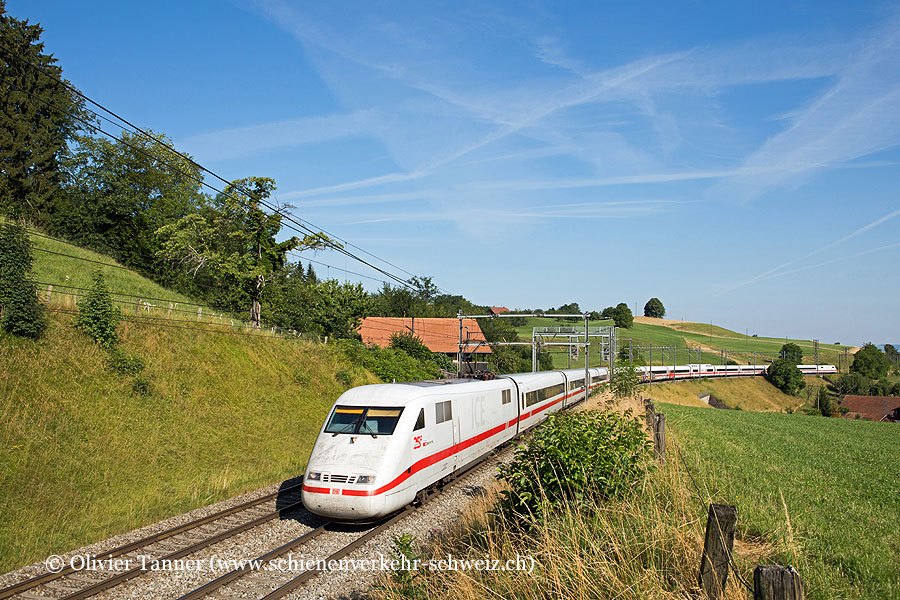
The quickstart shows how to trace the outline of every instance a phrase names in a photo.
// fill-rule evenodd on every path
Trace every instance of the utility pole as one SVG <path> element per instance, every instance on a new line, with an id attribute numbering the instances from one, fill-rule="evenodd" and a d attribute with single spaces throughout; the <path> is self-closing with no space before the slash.
<path id="1" fill-rule="evenodd" d="M 461 310 L 458 311 L 459 327 L 459 347 L 457 365 L 458 365 L 457 374 L 457 378 L 461 377 L 462 362 L 463 346 L 463 339 L 462 335 L 463 329 L 462 312 Z"/>
<path id="2" fill-rule="evenodd" d="M 585 349 L 584 347 L 585 367 L 585 377 L 584 398 L 586 402 L 589 396 L 590 390 L 589 363 L 589 337 L 588 335 L 589 313 L 584 313 L 584 322 L 585 326 L 584 337 Z"/>

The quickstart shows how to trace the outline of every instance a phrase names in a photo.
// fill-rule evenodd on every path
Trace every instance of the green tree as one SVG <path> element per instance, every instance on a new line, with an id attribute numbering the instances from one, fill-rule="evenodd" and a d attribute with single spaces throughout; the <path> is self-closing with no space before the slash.
<path id="1" fill-rule="evenodd" d="M 249 299 L 251 322 L 259 329 L 261 321 L 261 297 L 265 286 L 286 266 L 286 253 L 295 249 L 321 248 L 334 243 L 321 233 L 306 235 L 301 239 L 295 236 L 278 243 L 275 238 L 281 229 L 282 216 L 280 212 L 267 213 L 259 205 L 275 190 L 275 182 L 271 178 L 251 177 L 234 181 L 198 212 L 189 214 L 175 222 L 159 228 L 156 233 L 161 242 L 160 257 L 179 265 L 193 276 L 203 271 L 212 273 L 225 284 Z"/>
<path id="2" fill-rule="evenodd" d="M 644 317 L 660 318 L 664 317 L 666 312 L 663 304 L 657 297 L 652 297 L 644 306 Z"/>
<path id="3" fill-rule="evenodd" d="M 149 132 L 154 139 L 125 131 L 121 135 L 121 141 L 89 136 L 78 136 L 76 148 L 64 162 L 67 178 L 65 201 L 56 215 L 54 229 L 79 244 L 114 256 L 124 263 L 149 273 L 165 270 L 158 256 L 160 248 L 156 231 L 198 210 L 204 199 L 200 189 L 202 178 L 201 170 L 190 160 L 162 147 L 159 143 L 171 145 L 171 141 L 163 134 Z"/>
<path id="4" fill-rule="evenodd" d="M 603 310 L 600 314 L 600 319 L 614 319 L 616 310 L 615 307 L 610 306 L 603 309 Z"/>
<path id="5" fill-rule="evenodd" d="M 854 356 L 853 362 L 850 367 L 851 372 L 860 374 L 871 379 L 879 379 L 887 375 L 890 365 L 890 361 L 881 350 L 871 343 L 866 343 Z"/>
<path id="6" fill-rule="evenodd" d="M 900 365 L 900 354 L 895 347 L 891 344 L 884 344 L 884 352 L 889 361 L 894 365 L 895 369 Z"/>
<path id="7" fill-rule="evenodd" d="M 871 380 L 859 373 L 851 372 L 839 378 L 835 384 L 835 389 L 841 396 L 850 395 L 869 395 L 872 385 Z"/>
<path id="8" fill-rule="evenodd" d="M 614 310 L 612 318 L 613 318 L 616 326 L 622 328 L 631 328 L 633 324 L 633 315 L 626 303 L 619 303 Z"/>
<path id="9" fill-rule="evenodd" d="M 31 277 L 31 270 L 33 262 L 32 245 L 24 226 L 17 224 L 0 224 L 0 322 L 4 331 L 20 336 L 34 338 L 40 337 L 46 327 L 46 317 L 44 308 L 37 296 L 36 286 Z"/>
<path id="10" fill-rule="evenodd" d="M 51 216 L 59 199 L 62 177 L 59 166 L 60 159 L 67 152 L 67 142 L 80 127 L 79 121 L 68 113 L 74 114 L 86 120 L 88 116 L 79 97 L 63 86 L 62 70 L 50 54 L 45 54 L 43 43 L 39 41 L 43 30 L 41 26 L 11 17 L 6 12 L 5 0 L 0 1 L 0 118 L 0 211 L 14 218 L 22 218 L 45 227 L 49 225 Z"/>
<path id="11" fill-rule="evenodd" d="M 802 373 L 793 362 L 787 359 L 776 359 L 767 369 L 766 374 L 766 378 L 774 385 L 785 393 L 791 395 L 795 395 L 806 386 Z"/>
<path id="12" fill-rule="evenodd" d="M 84 301 L 78 305 L 79 313 L 74 323 L 75 327 L 83 331 L 97 342 L 102 348 L 111 349 L 118 343 L 117 326 L 122 319 L 120 311 L 114 304 L 107 287 L 102 271 L 98 269 L 93 274 L 91 290 Z"/>
<path id="13" fill-rule="evenodd" d="M 498 374 L 519 373 L 531 371 L 530 348 L 525 347 L 493 346 L 491 354 L 487 357 L 487 361 L 493 371 Z"/>
<path id="14" fill-rule="evenodd" d="M 828 393 L 825 387 L 823 386 L 818 388 L 816 399 L 820 412 L 824 416 L 828 417 L 839 416 L 838 408 L 836 404 Z"/>
<path id="15" fill-rule="evenodd" d="M 802 364 L 803 350 L 799 345 L 791 342 L 783 345 L 780 351 L 780 357 L 791 362 L 796 365 Z"/>

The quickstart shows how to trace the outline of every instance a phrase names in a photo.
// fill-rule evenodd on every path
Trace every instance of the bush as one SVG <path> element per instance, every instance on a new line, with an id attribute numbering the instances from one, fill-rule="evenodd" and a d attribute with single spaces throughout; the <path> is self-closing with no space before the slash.
<path id="1" fill-rule="evenodd" d="M 98 270 L 93 273 L 93 284 L 87 298 L 79 306 L 79 313 L 74 325 L 83 331 L 96 341 L 101 347 L 109 349 L 114 347 L 118 343 L 117 326 L 121 319 L 121 314 L 118 308 L 113 303 L 105 282 L 102 271 Z"/>
<path id="2" fill-rule="evenodd" d="M 122 375 L 129 375 L 136 376 L 141 374 L 145 367 L 145 361 L 138 356 L 132 355 L 113 349 L 110 354 L 107 360 L 107 365 L 109 369 L 115 373 Z"/>
<path id="3" fill-rule="evenodd" d="M 344 369 L 339 369 L 335 374 L 335 380 L 342 385 L 349 388 L 352 384 L 353 378 L 350 372 Z"/>
<path id="4" fill-rule="evenodd" d="M 394 349 L 403 351 L 408 355 L 420 361 L 430 360 L 432 353 L 419 337 L 410 332 L 403 332 L 399 333 L 393 333 L 390 337 L 389 347 Z"/>
<path id="5" fill-rule="evenodd" d="M 556 503 L 564 499 L 571 499 L 579 502 L 588 497 L 603 500 L 626 495 L 637 483 L 646 469 L 650 459 L 650 444 L 641 424 L 628 413 L 624 417 L 615 413 L 595 411 L 586 411 L 577 413 L 552 413 L 525 445 L 516 450 L 514 459 L 508 464 L 499 466 L 499 477 L 510 486 L 502 493 L 497 509 L 502 513 L 511 513 L 543 519 Z"/>
<path id="6" fill-rule="evenodd" d="M 11 334 L 38 339 L 45 329 L 47 323 L 44 306 L 38 301 L 36 286 L 31 279 L 31 270 L 33 262 L 32 245 L 23 226 L 12 224 L 2 224 L 0 228 L 0 314 L 2 314 L 2 328 Z"/>
<path id="7" fill-rule="evenodd" d="M 368 349 L 363 360 L 363 365 L 383 381 L 388 382 L 396 381 L 400 382 L 439 378 L 439 372 L 435 363 L 431 361 L 420 361 L 399 350 L 388 348 L 373 347 Z"/>
<path id="8" fill-rule="evenodd" d="M 777 359 L 767 368 L 766 375 L 767 380 L 785 393 L 791 395 L 795 395 L 806 386 L 802 373 L 790 359 Z"/>
<path id="9" fill-rule="evenodd" d="M 139 396 L 150 396 L 153 392 L 153 385 L 151 379 L 144 375 L 137 375 L 132 382 L 132 391 Z"/>
<path id="10" fill-rule="evenodd" d="M 890 361 L 884 353 L 871 343 L 866 343 L 854 356 L 853 362 L 850 367 L 850 371 L 874 379 L 878 379 L 887 375 L 890 368 Z"/>
<path id="11" fill-rule="evenodd" d="M 621 398 L 632 396 L 639 388 L 641 384 L 641 378 L 640 371 L 631 363 L 627 362 L 623 364 L 616 364 L 612 380 L 610 384 L 612 390 L 615 396 Z"/>
<path id="12" fill-rule="evenodd" d="M 445 354 L 441 353 L 432 353 L 431 358 L 438 368 L 443 370 L 450 371 L 456 370 L 455 369 L 453 362 L 451 358 Z"/>

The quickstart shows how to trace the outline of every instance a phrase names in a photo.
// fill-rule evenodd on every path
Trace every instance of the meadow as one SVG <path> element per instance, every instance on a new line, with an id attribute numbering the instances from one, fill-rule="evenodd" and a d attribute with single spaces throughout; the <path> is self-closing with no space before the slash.
<path id="1" fill-rule="evenodd" d="M 739 537 L 775 544 L 783 550 L 774 556 L 779 564 L 794 564 L 807 583 L 807 598 L 900 598 L 900 478 L 896 477 L 900 454 L 898 425 L 833 418 L 697 408 L 661 403 L 656 408 L 666 414 L 670 460 L 677 458 L 676 443 L 707 499 L 737 506 Z"/>

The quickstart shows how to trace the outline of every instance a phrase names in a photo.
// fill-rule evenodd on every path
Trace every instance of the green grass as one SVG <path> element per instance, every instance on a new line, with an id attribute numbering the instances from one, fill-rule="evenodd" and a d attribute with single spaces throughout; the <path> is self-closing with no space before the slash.
<path id="1" fill-rule="evenodd" d="M 685 364 L 697 361 L 697 347 L 702 348 L 702 363 L 722 364 L 721 349 L 728 349 L 728 358 L 742 364 L 750 364 L 755 359 L 760 364 L 777 357 L 782 345 L 787 342 L 794 342 L 804 349 L 804 363 L 811 364 L 815 362 L 812 341 L 777 338 L 763 338 L 748 336 L 717 326 L 699 323 L 681 322 L 664 325 L 635 322 L 631 328 L 618 330 L 619 348 L 627 347 L 630 339 L 633 346 L 654 346 L 652 363 L 656 365 L 672 364 L 673 359 L 671 349 L 664 352 L 658 347 L 676 347 L 675 364 Z M 527 319 L 526 325 L 515 328 L 521 340 L 531 340 L 533 327 L 579 326 L 579 323 L 559 320 L 551 318 L 534 317 Z M 819 343 L 820 364 L 838 364 L 838 355 L 843 351 L 841 346 Z M 559 358 L 554 357 L 554 367 L 564 367 L 566 363 L 565 353 L 560 351 Z M 611 320 L 589 322 L 590 327 L 613 325 Z M 650 358 L 648 350 L 644 349 L 640 357 L 645 364 L 649 364 Z M 690 347 L 694 351 L 689 355 L 686 349 Z M 600 364 L 592 360 L 591 365 Z"/>
<path id="2" fill-rule="evenodd" d="M 46 337 L 35 342 L 0 333 L 0 572 L 72 548 L 302 473 L 315 436 L 333 400 L 347 388 L 337 381 L 338 371 L 349 373 L 353 385 L 376 382 L 373 376 L 348 363 L 326 346 L 262 336 L 243 336 L 125 323 L 119 326 L 122 350 L 145 359 L 153 391 L 144 397 L 133 389 L 134 377 L 115 375 L 105 366 L 108 354 L 71 326 L 71 315 L 52 315 Z"/>
<path id="3" fill-rule="evenodd" d="M 900 479 L 897 467 L 900 462 L 900 429 L 897 425 L 796 415 L 727 411 L 662 404 L 657 408 L 666 414 L 672 438 L 683 448 L 688 463 L 712 501 L 737 505 L 739 536 L 784 543 L 793 550 L 776 557 L 780 564 L 795 564 L 807 583 L 807 598 L 900 598 Z"/>

